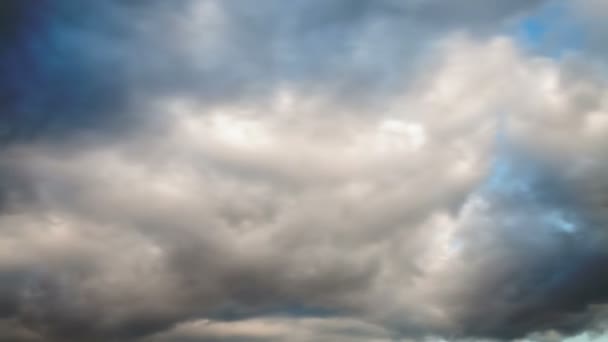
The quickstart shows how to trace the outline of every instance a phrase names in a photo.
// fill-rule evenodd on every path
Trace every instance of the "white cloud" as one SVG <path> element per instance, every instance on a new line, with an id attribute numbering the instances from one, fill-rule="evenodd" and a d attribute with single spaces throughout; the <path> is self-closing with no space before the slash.
<path id="1" fill-rule="evenodd" d="M 587 250 L 553 229 L 554 221 L 541 221 L 546 210 L 562 218 L 571 211 L 602 221 L 606 217 L 595 202 L 580 207 L 536 199 L 536 192 L 563 190 L 535 184 L 534 172 L 547 172 L 566 184 L 573 197 L 604 181 L 606 136 L 606 87 L 583 78 L 565 79 L 567 65 L 521 53 L 510 39 L 503 37 L 479 41 L 459 33 L 444 40 L 431 51 L 437 55 L 397 97 L 387 99 L 382 112 L 370 112 L 367 107 L 355 113 L 333 96 L 279 87 L 269 101 L 207 105 L 181 98 L 159 99 L 146 124 L 134 133 L 117 136 L 114 141 L 87 143 L 76 139 L 64 145 L 24 144 L 6 148 L 3 164 L 26 181 L 34 199 L 0 217 L 0 267 L 24 269 L 27 274 L 25 289 L 19 289 L 19 314 L 36 329 L 45 329 L 47 319 L 59 326 L 80 316 L 98 323 L 101 335 L 141 323 L 151 325 L 150 331 L 163 330 L 157 338 L 229 338 L 310 341 L 321 336 L 327 340 L 388 340 L 402 336 L 418 337 L 430 334 L 514 337 L 543 328 L 548 316 L 555 313 L 554 324 L 569 324 L 570 313 L 560 298 L 579 297 L 588 305 L 597 297 L 576 292 L 579 288 L 552 288 L 530 300 L 521 292 L 550 283 L 544 272 L 553 271 L 564 250 L 576 254 L 576 262 L 586 263 Z M 523 190 L 513 190 L 518 199 L 486 186 L 499 157 L 515 164 L 508 177 L 523 178 Z M 257 318 L 259 312 L 283 312 L 302 308 L 329 311 L 332 318 Z M 514 147 L 506 156 L 496 155 L 500 116 L 507 116 L 508 142 Z M 602 229 L 579 228 L 584 242 L 606 235 Z M 599 275 L 601 260 L 580 276 Z M 512 320 L 538 314 L 539 323 Z M 592 254 L 606 245 L 600 242 L 588 245 Z M 594 105 L 581 104 L 586 97 L 601 99 Z M 222 321 L 223 315 L 236 315 L 236 321 Z M 574 309 L 575 314 L 586 314 L 586 307 Z M 534 163 L 552 165 L 549 171 L 539 167 Z M 526 150 L 526 156 L 510 156 Z"/>

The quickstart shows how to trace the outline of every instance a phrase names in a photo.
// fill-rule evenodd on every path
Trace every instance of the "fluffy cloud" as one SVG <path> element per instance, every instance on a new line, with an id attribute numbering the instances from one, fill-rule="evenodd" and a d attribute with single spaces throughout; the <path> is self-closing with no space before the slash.
<path id="1" fill-rule="evenodd" d="M 391 341 L 440 336 L 453 339 L 486 338 L 512 339 L 546 331 L 569 334 L 603 325 L 608 297 L 606 215 L 606 148 L 608 144 L 608 89 L 603 79 L 572 56 L 559 60 L 525 54 L 512 38 L 495 34 L 501 23 L 538 5 L 526 1 L 492 5 L 469 0 L 461 12 L 441 2 L 324 2 L 264 3 L 203 1 L 186 8 L 159 3 L 93 5 L 103 16 L 90 27 L 78 15 L 72 21 L 15 5 L 24 18 L 46 17 L 54 35 L 33 38 L 71 53 L 92 42 L 106 42 L 87 50 L 100 55 L 76 57 L 78 70 L 61 59 L 55 64 L 32 54 L 46 74 L 33 73 L 22 88 L 16 80 L 30 66 L 12 59 L 33 53 L 18 39 L 4 47 L 2 56 L 18 64 L 15 76 L 0 89 L 15 91 L 5 107 L 15 115 L 1 120 L 9 129 L 0 161 L 2 206 L 0 230 L 0 337 L 26 341 L 319 341 Z M 47 7 L 72 19 L 73 3 Z M 121 29 L 126 41 L 112 39 L 112 29 Z M 413 45 L 394 45 L 402 32 Z M 31 131 L 34 139 L 23 139 L 22 130 Z M 123 21 L 125 13 L 140 14 Z"/>
<path id="2" fill-rule="evenodd" d="M 483 2 L 466 0 L 460 7 L 440 1 L 429 2 L 381 0 L 370 4 L 361 0 L 308 1 L 296 0 L 289 4 L 276 0 L 256 2 L 244 1 L 188 0 L 170 4 L 164 1 L 122 1 L 86 2 L 68 0 L 59 2 L 25 0 L 4 2 L 0 8 L 3 14 L 0 49 L 1 71 L 5 76 L 0 84 L 4 114 L 0 120 L 0 137 L 6 141 L 55 136 L 88 128 L 118 131 L 131 126 L 129 112 L 152 98 L 182 96 L 193 97 L 206 104 L 257 101 L 273 94 L 277 88 L 286 83 L 305 91 L 323 93 L 345 98 L 354 107 L 376 102 L 381 103 L 409 78 L 407 70 L 415 63 L 418 54 L 432 39 L 446 32 L 463 29 L 478 32 L 491 32 L 509 19 L 536 7 L 541 1 Z"/>

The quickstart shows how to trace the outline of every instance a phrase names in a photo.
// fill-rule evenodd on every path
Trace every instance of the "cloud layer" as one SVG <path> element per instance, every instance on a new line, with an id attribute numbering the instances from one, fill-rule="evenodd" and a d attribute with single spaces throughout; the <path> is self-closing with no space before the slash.
<path id="1" fill-rule="evenodd" d="M 601 50 L 593 45 L 558 56 L 535 54 L 508 32 L 510 27 L 557 3 L 537 1 L 465 1 L 457 7 L 448 1 L 210 1 L 148 2 L 10 1 L 0 5 L 12 20 L 4 20 L 1 28 L 0 67 L 6 76 L 0 81 L 2 154 L 0 169 L 0 338 L 17 341 L 132 341 L 153 342 L 220 341 L 405 341 L 439 337 L 450 340 L 513 339 L 550 334 L 568 335 L 605 328 L 608 299 L 608 245 L 606 207 L 608 203 L 608 93 Z M 581 1 L 573 7 L 572 21 L 588 18 L 593 38 L 604 32 L 590 16 L 606 9 L 592 1 Z"/>

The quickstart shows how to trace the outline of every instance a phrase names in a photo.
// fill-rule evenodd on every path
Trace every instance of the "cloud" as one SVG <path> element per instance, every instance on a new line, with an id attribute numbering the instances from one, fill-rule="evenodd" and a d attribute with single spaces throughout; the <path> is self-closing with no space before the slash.
<path id="1" fill-rule="evenodd" d="M 84 11 L 73 3 L 5 6 L 18 18 L 2 27 L 8 38 L 0 55 L 16 70 L 0 87 L 6 95 L 6 140 L 0 161 L 2 212 L 0 223 L 0 338 L 28 341 L 318 341 L 390 341 L 431 338 L 470 339 L 517 339 L 532 334 L 570 334 L 603 326 L 608 296 L 605 176 L 608 129 L 607 88 L 604 79 L 572 56 L 560 60 L 525 54 L 513 39 L 497 34 L 504 22 L 535 8 L 536 2 L 485 3 L 468 1 L 460 11 L 442 2 L 280 2 L 200 1 L 177 7 L 160 2 L 100 3 Z"/>
<path id="2" fill-rule="evenodd" d="M 176 326 L 173 330 L 148 338 L 151 341 L 195 341 L 199 340 L 222 341 L 281 341 L 285 340 L 298 341 L 313 341 L 321 339 L 330 339 L 336 341 L 391 341 L 391 334 L 382 327 L 347 318 L 332 318 L 328 319 L 308 318 L 264 318 L 233 322 L 220 322 L 205 320 L 187 322 Z"/>
<path id="3" fill-rule="evenodd" d="M 371 4 L 361 1 L 299 1 L 286 5 L 282 1 L 270 0 L 253 4 L 246 1 L 183 1 L 178 4 L 168 4 L 162 1 L 132 2 L 109 1 L 84 5 L 74 2 L 27 1 L 9 1 L 1 6 L 6 18 L 1 29 L 3 40 L 0 52 L 4 77 L 1 85 L 3 112 L 0 133 L 4 141 L 56 137 L 87 130 L 120 131 L 133 125 L 131 112 L 146 112 L 148 102 L 159 97 L 190 97 L 207 104 L 215 102 L 257 101 L 267 96 L 284 83 L 313 92 L 331 93 L 338 96 L 362 99 L 360 104 L 379 101 L 408 78 L 404 69 L 416 60 L 417 51 L 425 46 L 425 38 L 450 29 L 493 27 L 504 19 L 534 7 L 537 2 L 515 1 L 506 6 L 495 3 L 482 5 L 469 0 L 452 20 L 455 9 L 436 1 L 427 4 L 411 1 L 401 3 L 385 0 Z"/>

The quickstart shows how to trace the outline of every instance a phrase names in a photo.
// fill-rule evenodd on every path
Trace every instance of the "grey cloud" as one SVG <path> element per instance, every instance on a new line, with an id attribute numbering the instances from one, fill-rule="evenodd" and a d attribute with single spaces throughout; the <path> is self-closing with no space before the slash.
<path id="1" fill-rule="evenodd" d="M 450 300 L 479 303 L 483 305 L 466 307 L 459 315 L 471 330 L 463 333 L 490 337 L 498 335 L 507 338 L 521 337 L 531 331 L 556 330 L 568 335 L 589 327 L 597 312 L 593 309 L 594 304 L 604 303 L 607 295 L 604 290 L 607 280 L 602 271 L 608 261 L 605 242 L 605 230 L 578 217 L 580 212 L 573 194 L 563 194 L 564 187 L 559 185 L 562 180 L 554 178 L 552 169 L 534 167 L 534 161 L 519 160 L 519 169 L 511 170 L 503 181 L 502 189 L 489 190 L 487 207 L 479 202 L 479 210 L 488 214 L 476 214 L 481 221 L 465 223 L 468 227 L 462 238 L 464 258 L 472 262 L 465 264 L 461 274 L 477 280 L 464 284 L 460 293 L 453 293 Z M 484 319 L 485 325 L 475 324 Z"/>
<path id="2" fill-rule="evenodd" d="M 33 74 L 33 88 L 14 88 L 6 109 L 20 115 L 2 122 L 19 131 L 24 128 L 41 137 L 48 137 L 46 119 L 70 126 L 58 140 L 14 141 L 3 148 L 0 164 L 3 213 L 0 218 L 0 337 L 26 341 L 192 341 L 350 341 L 418 339 L 429 337 L 511 339 L 546 330 L 569 334 L 593 327 L 605 314 L 607 278 L 602 274 L 607 264 L 604 195 L 606 131 L 606 88 L 604 82 L 562 62 L 522 54 L 510 39 L 489 37 L 503 21 L 533 9 L 539 2 L 466 2 L 458 9 L 440 2 L 283 1 L 200 1 L 179 7 L 160 2 L 109 2 L 93 5 L 96 12 L 84 15 L 75 2 L 45 3 L 41 14 L 32 6 L 10 8 L 42 26 L 42 32 L 23 32 L 56 58 L 45 75 Z M 494 145 L 500 113 L 506 113 L 508 137 L 514 148 L 503 155 L 512 167 L 502 179 Z M 2 56 L 17 56 L 23 47 L 9 39 Z M 127 129 L 109 136 L 102 121 Z M 24 75 L 30 62 L 18 62 L 15 76 Z M 102 127 L 99 136 L 84 132 Z M 18 19 L 5 33 L 24 23 Z M 67 93 L 69 101 L 55 105 Z M 69 64 L 66 55 L 79 57 Z M 45 59 L 37 55 L 33 66 Z"/>
<path id="3" fill-rule="evenodd" d="M 508 6 L 467 1 L 459 15 L 438 2 L 422 5 L 417 2 L 305 1 L 284 2 L 271 0 L 253 3 L 245 1 L 185 1 L 173 4 L 159 1 L 127 2 L 27 1 L 4 1 L 3 41 L 0 55 L 4 77 L 2 85 L 2 135 L 4 140 L 57 136 L 84 129 L 119 131 L 134 124 L 127 113 L 147 111 L 145 104 L 152 99 L 165 96 L 193 97 L 204 103 L 227 101 L 257 101 L 285 83 L 311 91 L 333 93 L 353 101 L 360 99 L 360 105 L 394 92 L 407 77 L 404 72 L 428 39 L 451 28 L 476 27 L 478 21 L 500 26 L 500 20 L 532 8 L 535 3 L 517 1 Z M 455 21 L 444 29 L 435 23 L 445 23 L 447 15 Z"/>

